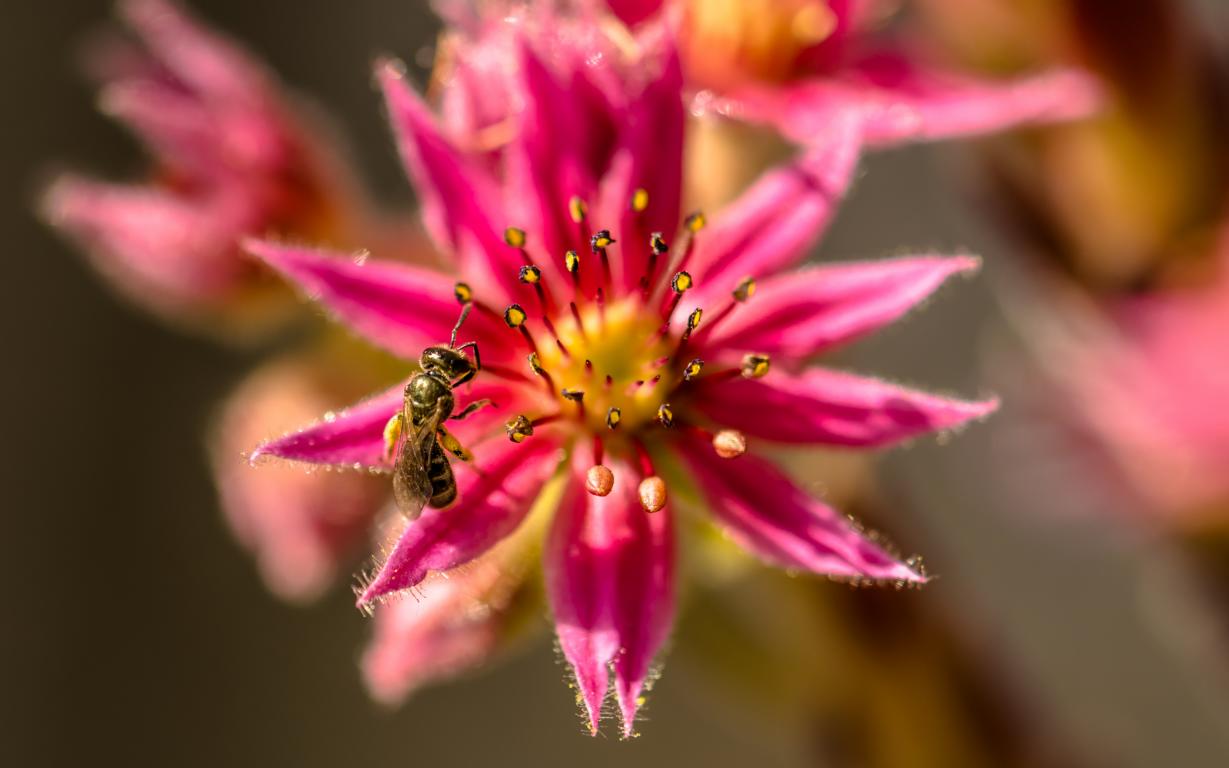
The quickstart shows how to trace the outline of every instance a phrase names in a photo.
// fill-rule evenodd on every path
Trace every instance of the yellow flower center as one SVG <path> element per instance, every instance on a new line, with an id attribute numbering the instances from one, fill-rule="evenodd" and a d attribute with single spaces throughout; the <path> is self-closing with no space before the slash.
<path id="1" fill-rule="evenodd" d="M 807 50 L 829 38 L 836 28 L 838 19 L 825 0 L 687 0 L 683 30 L 684 53 L 691 78 L 714 87 L 755 80 L 782 81 L 794 76 L 798 58 Z"/>
<path id="2" fill-rule="evenodd" d="M 609 432 L 612 420 L 619 430 L 631 430 L 657 419 L 668 394 L 675 386 L 673 370 L 664 362 L 678 341 L 662 331 L 663 321 L 657 312 L 644 306 L 637 296 L 603 307 L 590 302 L 579 309 L 579 323 L 570 315 L 556 318 L 556 327 L 563 349 L 553 344 L 542 344 L 539 356 L 540 365 L 553 381 L 561 399 L 560 408 L 565 414 L 581 408 L 586 426 L 594 432 Z"/>

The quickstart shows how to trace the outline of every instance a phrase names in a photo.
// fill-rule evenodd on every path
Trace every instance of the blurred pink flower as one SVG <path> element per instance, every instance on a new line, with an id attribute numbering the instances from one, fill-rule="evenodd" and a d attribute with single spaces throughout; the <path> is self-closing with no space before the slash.
<path id="1" fill-rule="evenodd" d="M 458 502 L 411 520 L 358 597 L 364 607 L 423 584 L 425 602 L 404 604 L 388 625 L 416 615 L 399 635 L 441 638 L 438 619 L 451 613 L 449 594 L 431 598 L 427 576 L 471 563 L 522 526 L 537 498 L 554 512 L 543 561 L 560 644 L 575 675 L 589 725 L 596 732 L 612 674 L 624 735 L 630 735 L 651 664 L 674 619 L 674 498 L 701 498 L 727 535 L 771 563 L 857 581 L 920 582 L 926 579 L 917 564 L 901 562 L 834 510 L 806 493 L 747 442 L 882 447 L 986 415 L 997 403 L 950 400 L 866 378 L 806 366 L 813 356 L 891 323 L 954 274 L 976 268 L 973 258 L 928 256 L 795 270 L 826 225 L 853 174 L 861 144 L 857 121 L 844 120 L 829 142 L 764 177 L 710 226 L 696 213 L 679 228 L 684 112 L 679 59 L 667 48 L 627 66 L 567 38 L 521 35 L 512 41 L 520 66 L 508 67 L 516 113 L 498 164 L 457 146 L 392 64 L 377 68 L 395 131 L 432 235 L 456 257 L 456 275 L 260 241 L 247 246 L 359 334 L 408 359 L 448 339 L 462 300 L 474 306 L 460 339 L 476 342 L 483 360 L 479 378 L 458 392 L 457 411 L 487 398 L 493 403 L 448 426 L 460 443 L 474 450 L 479 470 L 457 461 Z M 401 385 L 256 450 L 253 459 L 272 456 L 314 464 L 389 470 L 383 429 L 404 402 Z M 388 679 L 416 649 L 405 644 L 367 657 L 376 692 L 404 686 Z M 458 646 L 450 636 L 445 652 L 469 659 L 485 646 L 481 636 Z"/>
<path id="2" fill-rule="evenodd" d="M 293 355 L 265 364 L 243 382 L 226 403 L 216 426 L 212 454 L 221 506 L 237 538 L 254 555 L 268 588 L 282 598 L 303 602 L 319 596 L 341 572 L 345 573 L 369 543 L 370 531 L 380 510 L 389 503 L 388 485 L 385 479 L 364 474 L 325 472 L 306 473 L 293 466 L 260 467 L 259 471 L 235 460 L 255 444 L 310 420 L 354 394 L 354 386 L 339 361 L 320 355 Z"/>
<path id="3" fill-rule="evenodd" d="M 684 67 L 691 92 L 697 94 L 692 109 L 772 126 L 790 140 L 805 144 L 823 140 L 837 113 L 852 110 L 864 119 L 864 140 L 871 146 L 981 134 L 1023 124 L 1067 120 L 1088 115 L 1099 105 L 1099 90 L 1088 76 L 1072 70 L 1057 69 L 1022 79 L 995 81 L 937 68 L 919 48 L 874 29 L 894 8 L 879 0 L 595 0 L 588 7 L 603 7 L 631 28 L 641 43 L 652 44 L 664 34 L 677 34 L 683 51 Z"/>
<path id="4" fill-rule="evenodd" d="M 1118 465 L 1121 477 L 1147 502 L 1147 509 L 1180 524 L 1198 523 L 1206 514 L 1219 514 L 1217 504 L 1229 498 L 1229 416 L 1222 405 L 1229 400 L 1229 367 L 1222 352 L 1229 343 L 1229 230 L 1221 241 L 1213 279 L 1198 287 L 1171 288 L 1095 303 L 1070 288 L 1052 287 L 1043 313 L 1036 310 L 1032 302 L 1019 304 L 1018 325 L 1045 364 L 1045 372 L 1079 404 L 1074 416 L 1088 427 Z"/>
<path id="5" fill-rule="evenodd" d="M 148 148 L 154 159 L 149 179 L 139 183 L 102 182 L 67 173 L 48 188 L 43 204 L 48 220 L 85 246 L 99 270 L 132 300 L 170 317 L 190 319 L 222 310 L 249 310 L 247 318 L 269 308 L 270 290 L 276 285 L 259 265 L 243 255 L 237 243 L 242 236 L 274 232 L 330 242 L 338 241 L 357 201 L 356 188 L 345 166 L 332 154 L 331 141 L 287 97 L 272 74 L 232 42 L 201 26 L 168 0 L 123 0 L 118 7 L 135 38 L 112 37 L 101 46 L 91 68 L 102 83 L 101 105 L 106 112 L 127 124 Z"/>

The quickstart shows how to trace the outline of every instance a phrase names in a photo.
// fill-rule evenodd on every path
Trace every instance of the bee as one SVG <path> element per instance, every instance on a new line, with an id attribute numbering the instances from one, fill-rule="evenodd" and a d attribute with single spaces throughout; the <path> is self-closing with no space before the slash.
<path id="1" fill-rule="evenodd" d="M 405 388 L 402 409 L 389 420 L 383 433 L 388 458 L 393 459 L 394 498 L 401 513 L 411 521 L 420 515 L 424 507 L 444 508 L 456 501 L 458 490 L 448 454 L 467 462 L 473 462 L 473 457 L 443 425 L 443 421 L 464 419 L 476 410 L 490 404 L 490 400 L 475 401 L 454 416 L 454 389 L 472 380 L 482 368 L 480 354 L 476 341 L 456 346 L 457 335 L 473 306 L 466 302 L 452 332 L 449 344 L 427 347 L 420 357 L 421 371 L 410 378 Z M 474 350 L 472 362 L 464 353 L 465 348 Z"/>

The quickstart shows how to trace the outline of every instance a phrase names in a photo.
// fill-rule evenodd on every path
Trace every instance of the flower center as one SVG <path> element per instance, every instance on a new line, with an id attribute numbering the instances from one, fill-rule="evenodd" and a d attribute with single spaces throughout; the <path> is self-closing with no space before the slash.
<path id="1" fill-rule="evenodd" d="M 543 345 L 539 359 L 543 370 L 550 374 L 562 399 L 560 406 L 563 412 L 581 407 L 584 423 L 594 432 L 609 430 L 609 420 L 614 419 L 620 428 L 632 430 L 658 418 L 658 412 L 675 382 L 669 379 L 673 374 L 668 364 L 670 354 L 677 340 L 662 332 L 662 318 L 647 310 L 638 298 L 633 297 L 602 307 L 590 303 L 581 308 L 575 317 L 569 316 L 556 320 L 559 344 L 552 346 Z M 584 393 L 581 400 L 576 400 L 576 393 Z"/>
<path id="2" fill-rule="evenodd" d="M 745 0 L 690 0 L 685 6 L 683 37 L 686 62 L 692 77 L 705 84 L 714 87 L 750 80 L 783 81 L 795 75 L 800 59 L 810 50 L 827 40 L 837 30 L 838 18 L 825 0 L 779 0 L 772 2 Z"/>

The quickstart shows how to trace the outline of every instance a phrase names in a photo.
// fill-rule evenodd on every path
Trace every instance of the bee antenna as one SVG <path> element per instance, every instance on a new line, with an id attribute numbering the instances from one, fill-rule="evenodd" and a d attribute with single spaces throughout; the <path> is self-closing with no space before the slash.
<path id="1" fill-rule="evenodd" d="M 463 306 L 457 322 L 452 330 L 450 341 L 450 348 L 455 348 L 458 332 L 470 313 L 473 306 L 472 302 L 466 302 Z"/>

